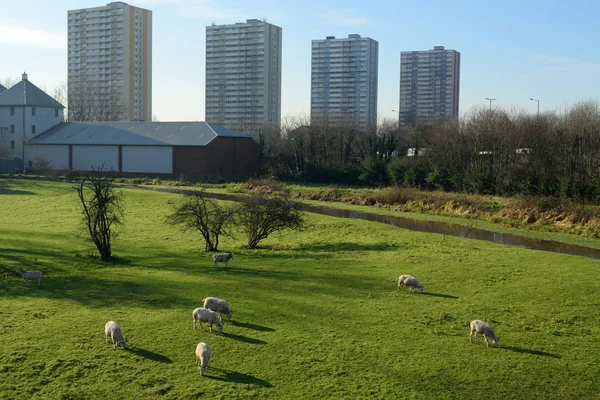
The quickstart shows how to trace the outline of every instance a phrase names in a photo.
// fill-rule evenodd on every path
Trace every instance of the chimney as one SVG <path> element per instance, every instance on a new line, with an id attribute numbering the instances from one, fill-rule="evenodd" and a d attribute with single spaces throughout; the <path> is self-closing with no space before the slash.
<path id="1" fill-rule="evenodd" d="M 27 81 L 28 79 L 28 77 L 26 73 L 24 72 L 22 75 L 22 80 Z"/>

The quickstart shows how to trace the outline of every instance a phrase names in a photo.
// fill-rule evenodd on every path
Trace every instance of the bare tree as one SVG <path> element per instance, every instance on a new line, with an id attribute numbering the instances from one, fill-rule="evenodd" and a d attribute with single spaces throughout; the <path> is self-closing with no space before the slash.
<path id="1" fill-rule="evenodd" d="M 46 155 L 42 154 L 37 154 L 34 158 L 31 169 L 33 173 L 46 176 L 50 175 L 54 168 L 54 164 Z"/>
<path id="2" fill-rule="evenodd" d="M 20 79 L 17 77 L 3 77 L 5 78 L 0 78 L 0 85 L 4 86 L 7 90 L 8 89 L 14 85 L 19 82 Z"/>
<path id="3" fill-rule="evenodd" d="M 54 95 L 55 99 L 61 98 L 64 106 L 66 97 L 67 119 L 70 121 L 120 121 L 127 118 L 125 106 L 116 94 L 111 92 L 111 89 L 102 88 L 92 83 L 72 83 L 68 86 L 63 83 L 55 90 Z"/>
<path id="4" fill-rule="evenodd" d="M 122 195 L 116 185 L 116 177 L 112 170 L 108 171 L 104 169 L 104 163 L 97 169 L 93 169 L 91 173 L 85 175 L 77 187 L 78 194 L 82 208 L 82 224 L 89 233 L 100 254 L 102 261 L 112 261 L 111 243 L 111 239 L 117 235 L 116 228 L 122 224 L 123 211 L 122 206 Z"/>
<path id="5" fill-rule="evenodd" d="M 288 195 L 279 194 L 275 195 L 260 192 L 251 195 L 245 200 L 244 205 L 239 214 L 238 221 L 242 228 L 248 239 L 247 246 L 255 249 L 260 241 L 267 238 L 271 233 L 287 229 L 301 230 L 304 226 L 304 220 L 303 213 L 298 204 L 292 201 Z"/>
<path id="6" fill-rule="evenodd" d="M 220 236 L 227 236 L 231 237 L 230 229 L 234 216 L 240 207 L 236 206 L 225 207 L 220 204 L 215 200 L 205 197 L 204 189 L 200 191 L 188 191 L 184 193 L 185 197 L 184 202 L 175 208 L 175 209 L 167 218 L 167 223 L 174 225 L 182 225 L 184 231 L 192 229 L 199 231 L 205 240 L 205 251 L 218 251 L 219 240 Z"/>

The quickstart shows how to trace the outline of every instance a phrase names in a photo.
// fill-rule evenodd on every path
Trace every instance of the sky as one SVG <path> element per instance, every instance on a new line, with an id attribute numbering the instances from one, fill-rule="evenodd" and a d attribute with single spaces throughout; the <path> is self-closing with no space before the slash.
<path id="1" fill-rule="evenodd" d="M 430 50 L 436 45 L 461 52 L 460 114 L 464 114 L 476 107 L 490 106 L 485 97 L 494 98 L 493 106 L 536 113 L 538 104 L 529 98 L 539 99 L 540 111 L 563 111 L 581 101 L 597 100 L 600 93 L 600 24 L 600 1 L 594 0 L 506 0 L 494 2 L 463 0 L 373 0 L 287 1 L 265 0 L 244 1 L 226 0 L 130 0 L 128 4 L 153 11 L 153 114 L 161 121 L 204 121 L 205 50 L 205 27 L 212 23 L 229 24 L 257 18 L 281 27 L 283 36 L 282 119 L 309 116 L 310 106 L 311 41 L 329 36 L 345 37 L 349 34 L 357 34 L 379 41 L 378 117 L 397 119 L 399 96 L 400 51 Z M 67 80 L 67 10 L 103 6 L 110 1 L 82 0 L 0 0 L 0 79 L 9 77 L 18 78 L 26 70 L 30 81 L 49 92 Z"/>

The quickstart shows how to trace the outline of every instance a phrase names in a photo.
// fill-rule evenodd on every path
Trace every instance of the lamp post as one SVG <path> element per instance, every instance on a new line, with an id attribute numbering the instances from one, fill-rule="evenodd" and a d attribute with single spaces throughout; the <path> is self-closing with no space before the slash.
<path id="1" fill-rule="evenodd" d="M 492 101 L 497 100 L 496 98 L 486 98 L 488 97 L 484 98 L 490 102 L 490 111 L 492 107 Z"/>
<path id="2" fill-rule="evenodd" d="M 288 139 L 292 142 L 292 143 L 294 151 L 295 165 L 296 169 L 296 173 L 298 173 L 299 170 L 298 161 L 297 151 L 295 141 L 296 138 L 294 137 Z"/>
<path id="3" fill-rule="evenodd" d="M 391 111 L 397 113 L 398 115 L 398 122 L 400 126 L 400 111 L 392 109 Z"/>
<path id="4" fill-rule="evenodd" d="M 539 118 L 539 99 L 530 98 L 531 101 L 536 101 L 537 103 L 537 115 Z"/>

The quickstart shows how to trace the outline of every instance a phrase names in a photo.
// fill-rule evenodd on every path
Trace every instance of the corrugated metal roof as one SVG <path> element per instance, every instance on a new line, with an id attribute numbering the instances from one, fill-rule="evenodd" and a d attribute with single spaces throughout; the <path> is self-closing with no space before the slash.
<path id="1" fill-rule="evenodd" d="M 14 85 L 10 88 L 0 93 L 0 106 L 30 106 L 56 108 L 63 108 L 65 107 L 25 78 L 18 83 Z"/>
<path id="2" fill-rule="evenodd" d="M 205 122 L 63 122 L 32 139 L 32 144 L 51 144 L 56 145 L 63 144 L 97 145 L 133 145 L 164 146 L 205 146 L 217 136 L 222 137 L 250 138 L 250 136 Z"/>

